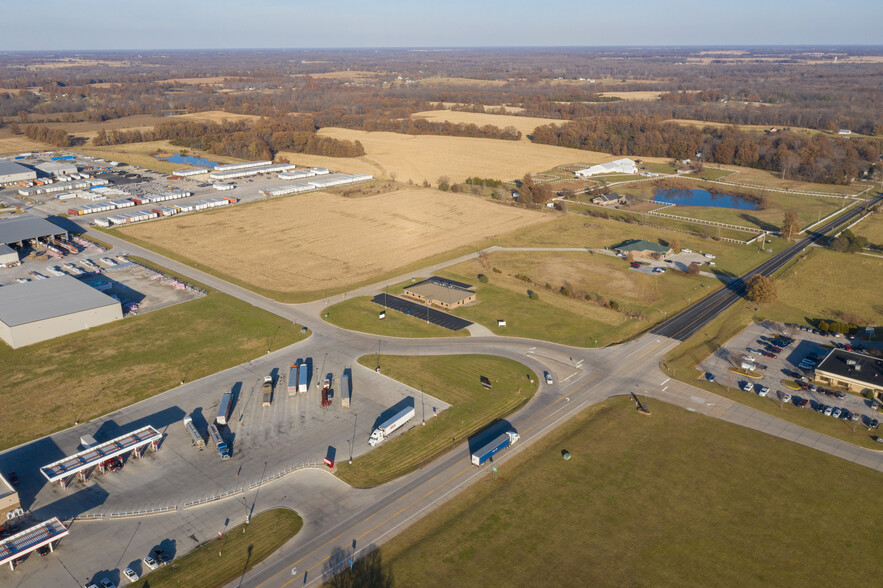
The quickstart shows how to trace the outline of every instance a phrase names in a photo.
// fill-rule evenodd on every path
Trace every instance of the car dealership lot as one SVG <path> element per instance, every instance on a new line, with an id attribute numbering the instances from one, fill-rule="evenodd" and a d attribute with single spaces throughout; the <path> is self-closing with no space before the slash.
<path id="1" fill-rule="evenodd" d="M 751 324 L 698 365 L 705 374 L 713 374 L 716 382 L 723 386 L 736 389 L 741 393 L 758 394 L 764 386 L 770 391 L 764 396 L 773 402 L 783 402 L 787 394 L 789 404 L 800 406 L 802 398 L 807 400 L 805 409 L 819 411 L 819 418 L 825 418 L 825 408 L 831 407 L 829 419 L 838 407 L 841 411 L 841 419 L 852 424 L 867 426 L 872 420 L 879 417 L 869 400 L 854 394 L 830 390 L 817 386 L 816 390 L 806 389 L 795 390 L 784 385 L 785 380 L 800 383 L 800 378 L 806 378 L 806 384 L 812 384 L 812 371 L 800 368 L 799 364 L 809 356 L 815 355 L 820 360 L 825 357 L 835 343 L 842 343 L 850 341 L 844 336 L 837 338 L 785 326 L 779 323 L 766 322 Z M 771 350 L 772 340 L 781 335 L 786 335 L 795 341 L 777 353 Z M 731 368 L 740 368 L 743 362 L 757 366 L 752 373 L 761 377 L 753 378 L 731 372 Z M 848 421 L 844 417 L 843 410 L 859 416 L 858 421 Z M 752 392 L 745 391 L 749 384 Z M 764 352 L 776 356 L 770 358 Z"/>

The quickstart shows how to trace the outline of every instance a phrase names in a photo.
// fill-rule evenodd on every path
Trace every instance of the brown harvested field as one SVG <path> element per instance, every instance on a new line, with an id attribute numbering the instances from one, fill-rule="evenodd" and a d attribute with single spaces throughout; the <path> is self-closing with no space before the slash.
<path id="1" fill-rule="evenodd" d="M 758 169 L 727 165 L 719 165 L 720 168 L 737 172 L 721 179 L 724 181 L 739 184 L 764 186 L 768 188 L 799 192 L 808 192 L 853 195 L 868 189 L 868 185 L 856 184 L 846 186 L 830 184 L 821 184 L 788 179 L 782 180 L 780 174 Z"/>
<path id="2" fill-rule="evenodd" d="M 351 80 L 368 79 L 378 77 L 384 74 L 377 72 L 359 70 L 350 70 L 346 71 L 336 71 L 320 73 L 300 74 L 293 74 L 293 77 L 303 77 L 308 76 L 313 78 L 343 80 Z"/>
<path id="3" fill-rule="evenodd" d="M 501 86 L 507 84 L 509 81 L 499 80 L 488 80 L 452 77 L 440 77 L 438 78 L 426 78 L 417 80 L 417 83 L 427 85 L 438 85 L 461 86 L 471 85 L 488 86 Z"/>
<path id="4" fill-rule="evenodd" d="M 625 91 L 623 92 L 604 92 L 600 93 L 600 96 L 605 97 L 612 97 L 619 98 L 622 100 L 628 100 L 647 101 L 658 100 L 662 93 L 658 91 Z"/>
<path id="5" fill-rule="evenodd" d="M 222 76 L 215 76 L 213 77 L 187 78 L 175 78 L 157 81 L 157 83 L 176 83 L 190 85 L 214 85 L 223 84 L 227 80 L 238 80 L 242 78 Z"/>
<path id="6" fill-rule="evenodd" d="M 411 116 L 417 118 L 423 118 L 431 121 L 440 122 L 475 124 L 479 126 L 492 125 L 502 129 L 511 126 L 522 132 L 522 141 L 529 141 L 527 135 L 533 132 L 536 127 L 550 124 L 562 124 L 562 120 L 488 113 L 479 113 L 445 110 L 434 110 L 415 113 Z"/>
<path id="7" fill-rule="evenodd" d="M 22 135 L 13 135 L 7 128 L 0 130 L 0 154 L 9 154 L 33 151 L 39 151 L 54 148 L 50 145 L 34 141 Z"/>
<path id="8" fill-rule="evenodd" d="M 360 140 L 366 151 L 366 155 L 358 158 L 338 158 L 306 155 L 286 152 L 278 154 L 296 164 L 325 167 L 349 173 L 367 173 L 387 178 L 394 172 L 398 181 L 406 182 L 410 179 L 419 184 L 426 180 L 435 185 L 439 177 L 446 176 L 458 182 L 474 176 L 507 180 L 523 177 L 527 173 L 537 173 L 565 164 L 589 162 L 598 163 L 614 160 L 615 156 L 601 153 L 519 141 L 423 135 L 418 136 L 387 132 L 369 132 L 331 127 L 320 129 L 319 134 L 347 140 Z"/>
<path id="9" fill-rule="evenodd" d="M 427 258 L 551 218 L 540 213 L 497 204 L 472 196 L 415 187 L 358 199 L 322 192 L 313 193 L 129 227 L 120 230 L 123 234 L 160 247 L 258 288 L 283 293 L 318 293 L 368 281 Z"/>
<path id="10" fill-rule="evenodd" d="M 169 120 L 186 119 L 199 122 L 220 122 L 224 120 L 231 121 L 247 120 L 251 121 L 258 120 L 261 116 L 242 114 L 230 113 L 222 111 L 206 111 L 202 112 L 190 113 L 173 117 L 168 117 L 164 120 Z"/>
<path id="11" fill-rule="evenodd" d="M 488 112 L 493 112 L 505 108 L 508 113 L 517 113 L 525 111 L 523 107 L 504 105 L 482 105 L 486 110 Z M 446 109 L 450 109 L 462 106 L 468 106 L 467 104 L 454 102 L 441 102 L 440 104 Z"/>

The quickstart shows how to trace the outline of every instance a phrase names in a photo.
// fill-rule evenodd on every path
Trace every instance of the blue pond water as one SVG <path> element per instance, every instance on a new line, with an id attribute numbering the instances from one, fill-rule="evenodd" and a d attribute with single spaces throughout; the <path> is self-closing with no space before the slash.
<path id="1" fill-rule="evenodd" d="M 200 167 L 212 168 L 218 163 L 205 159 L 192 156 L 183 156 L 179 154 L 172 155 L 174 156 L 163 158 L 157 158 L 171 163 L 184 164 L 189 164 Z"/>
<path id="2" fill-rule="evenodd" d="M 721 193 L 714 193 L 701 189 L 665 189 L 657 188 L 654 192 L 654 200 L 659 202 L 675 204 L 681 206 L 696 206 L 717 207 L 748 210 L 755 210 L 759 208 L 753 201 L 737 195 Z"/>

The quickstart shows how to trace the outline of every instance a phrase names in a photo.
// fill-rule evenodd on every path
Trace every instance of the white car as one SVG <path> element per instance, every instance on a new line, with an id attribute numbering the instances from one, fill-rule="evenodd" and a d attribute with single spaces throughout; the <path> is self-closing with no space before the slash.
<path id="1" fill-rule="evenodd" d="M 549 372 L 545 372 L 545 380 L 548 385 L 552 385 L 553 384 L 553 380 L 551 375 Z"/>
<path id="2" fill-rule="evenodd" d="M 782 402 L 787 402 L 791 401 L 792 397 L 790 394 L 786 393 L 782 393 L 781 398 Z"/>
<path id="3" fill-rule="evenodd" d="M 680 252 L 687 253 L 692 253 L 694 252 L 690 249 L 684 248 L 680 250 L 682 251 Z"/>
<path id="4" fill-rule="evenodd" d="M 749 382 L 745 382 L 742 387 L 743 391 L 749 392 L 753 391 L 754 386 L 753 385 L 753 384 Z"/>
<path id="5" fill-rule="evenodd" d="M 16 282 L 21 283 L 26 283 L 30 281 L 29 279 L 20 277 L 18 278 L 16 278 Z"/>
<path id="6" fill-rule="evenodd" d="M 143 562 L 149 570 L 155 570 L 159 567 L 157 561 L 151 556 L 149 555 L 143 558 Z"/>
<path id="7" fill-rule="evenodd" d="M 133 570 L 132 569 L 127 567 L 123 572 L 125 576 L 130 582 L 134 582 L 138 580 L 139 579 L 139 575 Z"/>
<path id="8" fill-rule="evenodd" d="M 757 394 L 762 397 L 766 397 L 769 391 L 769 388 L 765 386 L 761 386 Z"/>
<path id="9" fill-rule="evenodd" d="M 49 272 L 56 276 L 61 276 L 65 275 L 59 266 L 49 267 L 48 270 Z"/>

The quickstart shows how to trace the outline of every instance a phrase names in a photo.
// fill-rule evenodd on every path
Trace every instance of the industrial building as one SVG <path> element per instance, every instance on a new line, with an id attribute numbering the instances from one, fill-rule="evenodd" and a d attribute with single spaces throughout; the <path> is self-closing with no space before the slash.
<path id="1" fill-rule="evenodd" d="M 613 247 L 615 253 L 625 255 L 632 253 L 638 257 L 651 258 L 655 255 L 659 255 L 663 256 L 672 254 L 671 247 L 643 240 L 627 240 Z"/>
<path id="2" fill-rule="evenodd" d="M 0 160 L 0 184 L 12 183 L 22 181 L 28 181 L 36 179 L 37 173 L 35 170 L 15 162 L 4 160 Z"/>
<path id="3" fill-rule="evenodd" d="M 213 169 L 218 172 L 228 171 L 269 165 L 274 162 L 265 159 L 264 161 L 255 161 L 238 163 L 215 165 Z"/>
<path id="4" fill-rule="evenodd" d="M 61 276 L 48 279 L 0 287 L 0 338 L 13 348 L 17 348 L 97 326 L 123 318 L 120 302 L 108 296 L 70 276 Z"/>
<path id="5" fill-rule="evenodd" d="M 76 165 L 68 161 L 50 161 L 52 162 L 42 163 L 33 166 L 38 170 L 47 175 L 54 176 L 63 176 L 77 173 L 77 169 Z"/>
<path id="6" fill-rule="evenodd" d="M 627 158 L 621 159 L 593 166 L 574 172 L 575 177 L 580 178 L 584 178 L 604 174 L 637 174 L 637 167 L 634 161 Z"/>
<path id="7" fill-rule="evenodd" d="M 841 386 L 852 392 L 861 393 L 870 389 L 877 397 L 883 393 L 883 359 L 862 353 L 838 349 L 834 349 L 816 366 L 814 375 L 815 379 L 827 385 L 834 386 Z"/>
<path id="8" fill-rule="evenodd" d="M 58 192 L 68 192 L 73 190 L 88 189 L 97 186 L 103 186 L 107 184 L 107 180 L 91 179 L 86 179 L 67 182 L 51 184 L 20 189 L 18 192 L 21 196 L 32 197 L 37 195 Z"/>
<path id="9" fill-rule="evenodd" d="M 217 180 L 225 180 L 252 176 L 261 174 L 286 172 L 295 169 L 297 165 L 289 164 L 275 164 L 277 165 L 258 166 L 260 167 L 252 166 L 246 168 L 221 171 L 217 171 L 208 175 L 210 179 Z"/>
<path id="10" fill-rule="evenodd" d="M 320 189 L 328 188 L 373 180 L 373 176 L 369 174 L 334 174 L 327 177 L 313 179 L 294 184 L 286 185 L 271 189 L 261 190 L 262 194 L 273 197 L 300 193 Z"/>
<path id="11" fill-rule="evenodd" d="M 172 175 L 177 176 L 185 177 L 190 176 L 204 174 L 209 172 L 209 170 L 205 168 L 192 168 L 188 169 L 175 170 Z"/>
<path id="12" fill-rule="evenodd" d="M 415 299 L 448 309 L 466 305 L 476 300 L 476 293 L 471 290 L 472 286 L 464 283 L 447 280 L 433 276 L 417 284 L 404 288 L 404 294 Z"/>
<path id="13" fill-rule="evenodd" d="M 27 214 L 13 215 L 6 218 L 0 219 L 0 245 L 14 245 L 20 248 L 26 242 L 33 240 L 50 238 L 67 240 L 68 235 L 67 231 L 47 220 Z"/>

